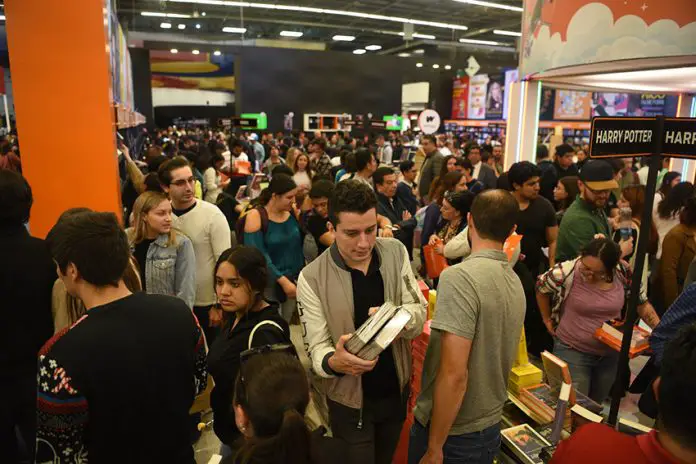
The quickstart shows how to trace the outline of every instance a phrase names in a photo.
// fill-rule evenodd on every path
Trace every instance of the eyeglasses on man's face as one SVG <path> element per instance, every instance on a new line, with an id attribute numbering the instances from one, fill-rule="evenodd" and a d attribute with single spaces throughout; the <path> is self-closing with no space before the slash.
<path id="1" fill-rule="evenodd" d="M 190 177 L 187 179 L 180 179 L 174 180 L 169 184 L 178 187 L 183 187 L 187 185 L 188 184 L 194 185 L 195 181 L 195 177 Z"/>

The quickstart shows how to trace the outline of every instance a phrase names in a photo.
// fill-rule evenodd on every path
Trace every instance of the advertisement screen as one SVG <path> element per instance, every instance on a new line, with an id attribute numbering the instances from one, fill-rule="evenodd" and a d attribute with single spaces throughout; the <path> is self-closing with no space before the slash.
<path id="1" fill-rule="evenodd" d="M 592 100 L 592 116 L 627 116 L 628 108 L 629 95 L 626 93 L 594 93 Z"/>
<path id="2" fill-rule="evenodd" d="M 473 76 L 470 80 L 468 106 L 468 119 L 486 119 L 486 103 L 489 79 L 487 74 L 483 74 Z"/>
<path id="3" fill-rule="evenodd" d="M 640 117 L 643 116 L 651 117 L 664 115 L 670 117 L 676 116 L 678 101 L 678 97 L 664 94 L 629 94 L 628 109 L 627 115 Z"/>
<path id="4" fill-rule="evenodd" d="M 403 124 L 403 119 L 401 116 L 397 116 L 391 115 L 393 116 L 384 116 L 382 120 L 386 122 L 386 130 L 401 131 Z"/>
<path id="5" fill-rule="evenodd" d="M 556 94 L 556 90 L 548 88 L 542 88 L 541 93 L 540 99 L 539 118 L 540 121 L 550 121 L 554 119 L 554 110 Z"/>
<path id="6" fill-rule="evenodd" d="M 592 95 L 590 92 L 584 92 L 565 90 L 557 90 L 556 94 L 554 110 L 554 120 L 590 120 Z"/>
<path id="7" fill-rule="evenodd" d="M 453 82 L 452 108 L 451 119 L 467 119 L 468 109 L 469 85 L 470 80 L 468 76 L 457 78 L 455 78 Z"/>
<path id="8" fill-rule="evenodd" d="M 509 103 L 511 92 L 511 85 L 518 81 L 519 76 L 518 69 L 513 69 L 515 70 L 506 71 L 505 76 L 504 102 L 503 115 L 503 119 L 508 119 L 508 114 Z"/>

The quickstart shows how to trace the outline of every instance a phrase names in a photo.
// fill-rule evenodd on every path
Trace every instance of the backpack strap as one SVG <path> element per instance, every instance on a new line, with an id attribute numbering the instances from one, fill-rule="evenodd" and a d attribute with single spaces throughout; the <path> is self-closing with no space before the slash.
<path id="1" fill-rule="evenodd" d="M 269 219 L 268 212 L 264 206 L 258 206 L 257 209 L 259 213 L 261 220 L 261 230 L 264 236 L 265 236 L 266 233 L 268 229 Z"/>
<path id="2" fill-rule="evenodd" d="M 248 349 L 251 349 L 254 335 L 259 328 L 265 325 L 270 325 L 274 326 L 284 333 L 283 329 L 279 324 L 274 321 L 270 320 L 263 320 L 254 326 L 249 336 L 248 343 Z"/>

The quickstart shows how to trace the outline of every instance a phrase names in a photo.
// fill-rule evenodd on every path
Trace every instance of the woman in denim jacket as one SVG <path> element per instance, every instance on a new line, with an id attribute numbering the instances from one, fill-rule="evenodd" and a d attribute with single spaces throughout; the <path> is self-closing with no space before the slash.
<path id="1" fill-rule="evenodd" d="M 133 214 L 133 227 L 128 229 L 127 233 L 132 252 L 140 268 L 143 291 L 152 294 L 160 294 L 176 296 L 182 299 L 189 307 L 193 306 L 195 296 L 196 276 L 196 265 L 193 245 L 189 238 L 172 228 L 172 209 L 169 200 L 163 193 L 148 191 L 139 196 L 134 205 Z"/>

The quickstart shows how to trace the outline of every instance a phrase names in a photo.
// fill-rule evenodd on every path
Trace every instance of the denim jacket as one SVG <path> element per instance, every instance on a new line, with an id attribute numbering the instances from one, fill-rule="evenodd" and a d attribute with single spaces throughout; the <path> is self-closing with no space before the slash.
<path id="1" fill-rule="evenodd" d="M 150 245 L 146 256 L 145 275 L 140 277 L 145 279 L 147 292 L 153 294 L 160 294 L 176 296 L 182 299 L 189 307 L 193 307 L 196 287 L 196 264 L 193 245 L 190 239 L 184 235 L 175 231 L 176 242 L 173 246 L 168 245 L 168 234 L 162 234 Z M 128 236 L 132 237 L 132 229 L 128 229 Z M 135 251 L 134 246 L 131 242 L 131 252 Z"/>

